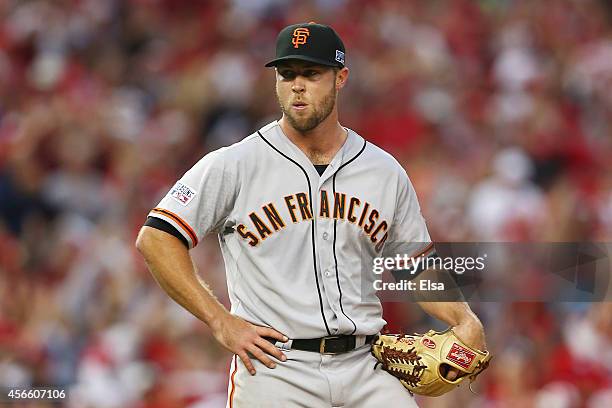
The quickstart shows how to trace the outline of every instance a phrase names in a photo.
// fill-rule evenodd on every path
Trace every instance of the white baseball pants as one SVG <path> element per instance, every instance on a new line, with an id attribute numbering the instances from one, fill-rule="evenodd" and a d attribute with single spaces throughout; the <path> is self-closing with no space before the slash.
<path id="1" fill-rule="evenodd" d="M 334 355 L 324 355 L 314 352 L 295 350 L 283 350 L 287 358 L 286 362 L 276 361 L 276 368 L 270 369 L 254 358 L 251 358 L 257 373 L 252 377 L 238 356 L 234 356 L 231 364 L 227 408 L 289 408 L 296 407 L 319 408 L 345 407 L 350 408 L 393 407 L 411 408 L 418 407 L 414 399 L 398 380 L 378 367 L 374 369 L 376 360 L 370 353 L 370 345 L 365 345 L 350 352 Z"/>

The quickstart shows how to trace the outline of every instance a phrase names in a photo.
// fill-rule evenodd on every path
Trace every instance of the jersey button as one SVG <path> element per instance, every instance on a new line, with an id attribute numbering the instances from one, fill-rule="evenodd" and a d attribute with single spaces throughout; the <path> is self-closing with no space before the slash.
<path id="1" fill-rule="evenodd" d="M 325 274 L 326 277 L 330 277 L 331 275 L 332 274 L 328 271 L 326 271 Z"/>
<path id="2" fill-rule="evenodd" d="M 322 236 L 324 240 L 328 240 L 329 236 L 330 235 L 326 232 L 324 232 Z"/>

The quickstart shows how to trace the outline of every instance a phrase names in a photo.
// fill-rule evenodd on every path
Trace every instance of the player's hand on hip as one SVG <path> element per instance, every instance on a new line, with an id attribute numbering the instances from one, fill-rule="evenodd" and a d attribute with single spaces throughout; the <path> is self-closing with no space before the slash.
<path id="1" fill-rule="evenodd" d="M 252 375 L 254 375 L 256 371 L 250 357 L 253 356 L 269 368 L 275 368 L 276 364 L 269 356 L 273 356 L 280 361 L 286 361 L 286 356 L 273 344 L 268 341 L 264 337 L 276 339 L 284 342 L 289 341 L 287 337 L 275 330 L 267 327 L 257 326 L 229 313 L 227 313 L 211 326 L 215 339 L 223 346 L 230 351 L 238 356 Z"/>

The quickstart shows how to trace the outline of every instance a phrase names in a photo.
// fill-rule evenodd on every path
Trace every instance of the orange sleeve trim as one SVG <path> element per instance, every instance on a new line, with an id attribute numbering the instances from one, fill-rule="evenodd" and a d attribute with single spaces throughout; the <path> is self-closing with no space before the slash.
<path id="1" fill-rule="evenodd" d="M 191 239 L 193 243 L 194 248 L 198 243 L 197 236 L 191 227 L 184 220 L 174 213 L 165 209 L 158 208 L 154 208 L 151 212 L 152 212 L 164 215 L 172 219 L 188 234 Z"/>
<path id="2" fill-rule="evenodd" d="M 235 354 L 233 359 L 234 365 L 234 367 L 233 371 L 231 375 L 231 389 L 229 397 L 229 408 L 233 408 L 233 398 L 235 390 L 235 383 L 234 378 L 238 368 L 237 357 Z"/>
<path id="3" fill-rule="evenodd" d="M 434 248 L 434 243 L 432 242 L 428 245 L 421 251 L 412 257 L 413 258 L 417 258 L 425 254 Z"/>

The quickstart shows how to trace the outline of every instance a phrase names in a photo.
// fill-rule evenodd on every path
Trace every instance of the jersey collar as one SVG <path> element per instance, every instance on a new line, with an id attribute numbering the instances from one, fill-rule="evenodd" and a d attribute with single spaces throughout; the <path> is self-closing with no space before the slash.
<path id="1" fill-rule="evenodd" d="M 302 150 L 297 147 L 283 132 L 277 120 L 263 127 L 260 132 L 274 144 L 281 152 L 295 160 L 307 170 L 309 174 L 319 176 L 313 164 Z M 332 175 L 339 168 L 346 162 L 352 159 L 363 147 L 364 139 L 354 131 L 345 127 L 348 133 L 347 138 L 342 146 L 336 154 L 321 177 L 321 182 L 323 182 Z"/>

